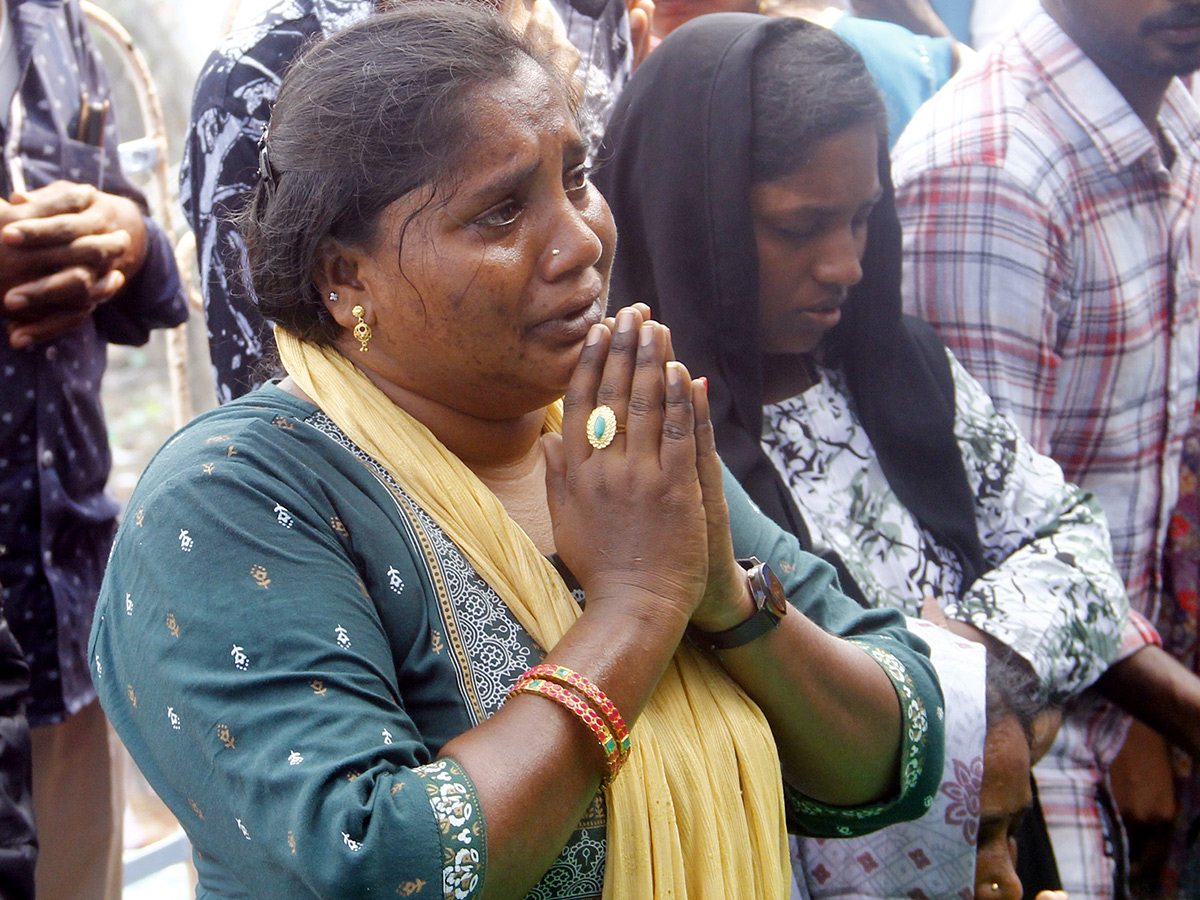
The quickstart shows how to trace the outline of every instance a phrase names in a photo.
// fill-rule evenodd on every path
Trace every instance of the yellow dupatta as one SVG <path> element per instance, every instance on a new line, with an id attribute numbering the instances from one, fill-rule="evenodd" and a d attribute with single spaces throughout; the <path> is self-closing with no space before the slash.
<path id="1" fill-rule="evenodd" d="M 778 755 L 770 728 L 761 711 L 716 664 L 686 644 L 680 645 L 632 732 L 632 754 L 607 793 L 607 860 L 604 883 L 604 900 L 729 900 L 733 898 L 786 899 L 791 887 Z M 559 575 L 485 485 L 425 427 L 390 401 L 367 377 L 337 351 L 301 341 L 278 326 L 275 333 L 282 361 L 294 380 L 352 441 L 384 466 L 401 487 L 438 523 L 541 647 L 549 651 L 581 613 Z M 548 407 L 546 430 L 562 430 L 562 403 Z"/>

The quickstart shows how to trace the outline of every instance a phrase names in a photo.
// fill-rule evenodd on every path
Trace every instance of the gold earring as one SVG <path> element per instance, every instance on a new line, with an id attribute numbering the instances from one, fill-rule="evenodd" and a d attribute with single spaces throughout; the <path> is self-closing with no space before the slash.
<path id="1" fill-rule="evenodd" d="M 368 352 L 368 344 L 372 337 L 372 333 L 370 328 L 363 319 L 365 311 L 361 305 L 355 305 L 351 311 L 351 313 L 357 320 L 352 332 L 354 338 L 360 342 L 360 352 Z"/>

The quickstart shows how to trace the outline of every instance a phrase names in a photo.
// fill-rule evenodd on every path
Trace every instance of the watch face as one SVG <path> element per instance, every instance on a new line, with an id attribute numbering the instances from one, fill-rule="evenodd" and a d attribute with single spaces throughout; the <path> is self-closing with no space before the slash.
<path id="1" fill-rule="evenodd" d="M 769 565 L 763 563 L 762 574 L 766 590 L 766 605 L 770 607 L 777 616 L 781 617 L 787 613 L 788 602 L 783 586 Z"/>
<path id="2" fill-rule="evenodd" d="M 718 652 L 736 648 L 749 643 L 777 626 L 788 610 L 789 605 L 782 585 L 769 566 L 753 558 L 736 560 L 748 572 L 751 591 L 755 602 L 756 610 L 747 620 L 725 631 L 714 633 L 699 632 L 689 625 L 690 638 L 702 648 Z"/>

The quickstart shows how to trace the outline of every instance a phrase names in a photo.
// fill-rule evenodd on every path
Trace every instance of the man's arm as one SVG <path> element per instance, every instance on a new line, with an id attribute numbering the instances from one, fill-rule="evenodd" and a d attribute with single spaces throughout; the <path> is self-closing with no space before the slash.
<path id="1" fill-rule="evenodd" d="M 1194 758 L 1200 758 L 1200 679 L 1159 646 L 1148 645 L 1109 668 L 1096 683 L 1105 697 L 1160 733 Z"/>
<path id="2" fill-rule="evenodd" d="M 211 54 L 197 80 L 180 174 L 180 196 L 184 214 L 194 233 L 218 400 L 224 403 L 253 389 L 262 379 L 258 363 L 271 354 L 274 345 L 269 323 L 260 314 L 246 272 L 245 246 L 231 218 L 242 210 L 258 178 L 259 144 L 285 68 L 311 38 L 320 36 L 320 23 L 313 14 L 294 19 L 268 14 L 262 21 L 261 37 L 249 47 L 234 37 Z"/>
<path id="3" fill-rule="evenodd" d="M 193 111 L 180 177 L 183 211 L 195 235 L 201 288 L 204 296 L 210 350 L 219 400 L 224 403 L 253 389 L 258 383 L 254 365 L 273 347 L 269 324 L 260 314 L 246 273 L 244 244 L 231 218 L 241 210 L 258 176 L 258 142 L 266 121 L 239 116 L 220 106 Z"/>

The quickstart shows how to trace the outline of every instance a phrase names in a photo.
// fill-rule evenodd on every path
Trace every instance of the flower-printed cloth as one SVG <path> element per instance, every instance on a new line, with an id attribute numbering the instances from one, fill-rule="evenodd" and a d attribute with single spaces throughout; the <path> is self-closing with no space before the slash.
<path id="1" fill-rule="evenodd" d="M 970 486 L 974 489 L 980 538 L 991 570 L 964 591 L 958 559 L 930 535 L 901 503 L 888 483 L 838 370 L 820 368 L 820 382 L 802 394 L 764 408 L 763 446 L 788 486 L 809 527 L 817 552 L 837 552 L 873 606 L 898 608 L 918 618 L 924 598 L 933 597 L 949 617 L 971 623 L 1018 651 L 1035 668 L 1044 694 L 1059 701 L 1078 693 L 1106 669 L 1116 654 L 1129 607 L 1124 588 L 1114 568 L 1105 519 L 1092 496 L 1065 481 L 1055 462 L 1035 452 L 1008 418 L 997 413 L 981 386 L 951 357 L 957 408 L 955 430 Z"/>

